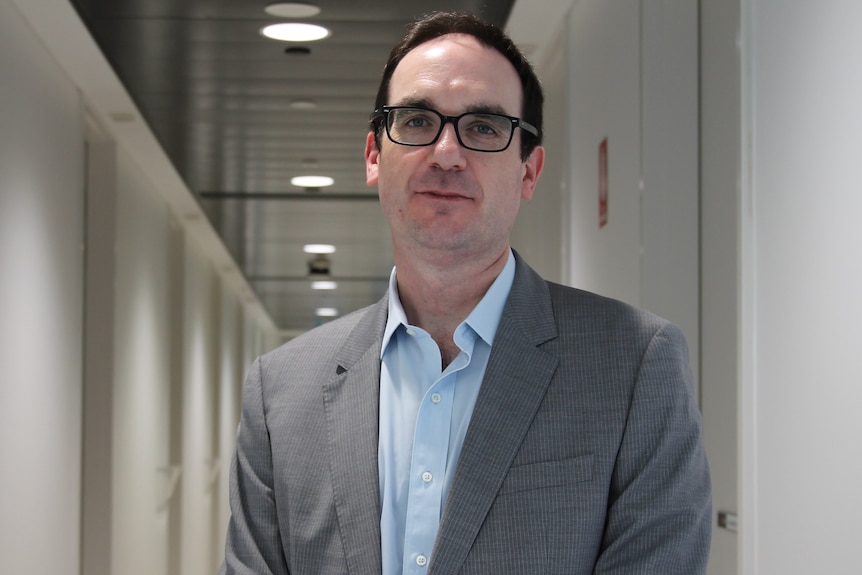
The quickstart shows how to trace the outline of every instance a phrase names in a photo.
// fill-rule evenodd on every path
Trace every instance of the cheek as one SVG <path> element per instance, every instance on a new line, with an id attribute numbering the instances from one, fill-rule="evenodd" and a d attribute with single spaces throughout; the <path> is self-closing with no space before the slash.
<path id="1" fill-rule="evenodd" d="M 394 180 L 398 177 L 398 172 L 390 174 L 382 166 L 379 172 L 379 180 L 377 186 L 381 209 L 387 220 L 391 223 L 395 223 L 405 211 L 404 200 L 405 195 L 400 184 Z"/>
<path id="2" fill-rule="evenodd" d="M 495 204 L 498 206 L 498 211 L 506 213 L 517 212 L 521 202 L 523 194 L 522 178 L 520 169 L 497 170 L 494 178 L 485 189 L 490 191 L 496 198 Z"/>

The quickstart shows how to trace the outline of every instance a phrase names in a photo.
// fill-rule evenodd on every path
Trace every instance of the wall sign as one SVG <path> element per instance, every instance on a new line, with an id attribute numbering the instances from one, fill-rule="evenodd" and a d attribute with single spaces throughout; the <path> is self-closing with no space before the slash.
<path id="1" fill-rule="evenodd" d="M 602 228 L 608 223 L 608 142 L 607 137 L 599 144 L 599 176 L 598 180 L 599 208 L 599 227 Z"/>

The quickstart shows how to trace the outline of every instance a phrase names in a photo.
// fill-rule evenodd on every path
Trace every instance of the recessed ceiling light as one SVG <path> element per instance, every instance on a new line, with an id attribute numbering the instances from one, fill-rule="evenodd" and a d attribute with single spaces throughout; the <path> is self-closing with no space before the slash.
<path id="1" fill-rule="evenodd" d="M 316 308 L 316 315 L 319 317 L 335 317 L 338 315 L 338 311 L 336 308 L 326 307 Z"/>
<path id="2" fill-rule="evenodd" d="M 308 244 L 303 247 L 303 251 L 306 253 L 315 254 L 329 254 L 333 253 L 337 250 L 334 245 L 326 244 Z"/>
<path id="3" fill-rule="evenodd" d="M 305 188 L 318 188 L 330 186 L 334 184 L 334 179 L 326 176 L 298 176 L 291 179 L 291 184 L 298 187 Z"/>
<path id="4" fill-rule="evenodd" d="M 305 42 L 319 40 L 327 37 L 331 34 L 328 29 L 318 25 L 302 23 L 279 23 L 266 26 L 261 30 L 261 34 L 269 38 L 276 40 L 294 42 Z"/>
<path id="5" fill-rule="evenodd" d="M 265 7 L 264 11 L 273 16 L 285 18 L 305 18 L 318 15 L 321 11 L 320 7 L 312 4 L 296 2 L 280 2 L 271 4 Z"/>
<path id="6" fill-rule="evenodd" d="M 319 280 L 311 282 L 311 288 L 315 290 L 333 290 L 337 288 L 337 282 L 328 280 Z"/>
<path id="7" fill-rule="evenodd" d="M 291 109 L 304 110 L 309 110 L 317 108 L 317 104 L 315 101 L 306 99 L 298 99 L 290 102 L 289 106 Z"/>

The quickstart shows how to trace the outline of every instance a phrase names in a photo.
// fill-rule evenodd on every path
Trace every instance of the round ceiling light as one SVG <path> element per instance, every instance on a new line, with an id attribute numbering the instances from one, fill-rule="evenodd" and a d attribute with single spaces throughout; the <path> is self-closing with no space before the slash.
<path id="1" fill-rule="evenodd" d="M 298 187 L 305 188 L 321 188 L 330 186 L 334 184 L 334 179 L 326 176 L 298 176 L 291 179 L 291 184 Z"/>
<path id="2" fill-rule="evenodd" d="M 328 29 L 318 25 L 302 23 L 279 23 L 266 26 L 261 30 L 261 34 L 271 39 L 290 42 L 304 42 L 320 40 L 329 36 L 330 32 Z"/>
<path id="3" fill-rule="evenodd" d="M 285 18 L 306 18 L 318 15 L 321 11 L 320 7 L 312 4 L 296 2 L 279 2 L 267 5 L 264 10 L 267 14 L 278 17 Z"/>
<path id="4" fill-rule="evenodd" d="M 335 246 L 330 244 L 306 244 L 303 248 L 303 252 L 311 254 L 333 254 L 336 250 Z"/>

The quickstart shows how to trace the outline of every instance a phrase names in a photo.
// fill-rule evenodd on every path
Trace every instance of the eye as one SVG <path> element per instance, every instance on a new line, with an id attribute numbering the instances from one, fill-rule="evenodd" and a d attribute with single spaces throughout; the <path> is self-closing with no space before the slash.
<path id="1" fill-rule="evenodd" d="M 489 124 L 485 123 L 478 123 L 478 122 L 473 125 L 471 129 L 482 135 L 492 136 L 497 134 L 497 131 L 495 127 Z"/>
<path id="2" fill-rule="evenodd" d="M 426 128 L 434 125 L 435 123 L 431 115 L 426 111 L 417 109 L 415 110 L 400 110 L 395 116 L 393 123 L 394 125 L 402 128 L 417 129 Z"/>
<path id="3" fill-rule="evenodd" d="M 412 116 L 404 120 L 403 124 L 409 127 L 421 127 L 427 125 L 427 119 L 421 116 Z"/>
<path id="4" fill-rule="evenodd" d="M 506 137 L 511 127 L 508 119 L 501 116 L 482 114 L 472 114 L 465 117 L 463 121 L 463 131 L 477 137 L 488 139 L 495 138 Z"/>

